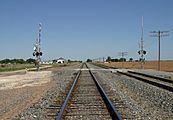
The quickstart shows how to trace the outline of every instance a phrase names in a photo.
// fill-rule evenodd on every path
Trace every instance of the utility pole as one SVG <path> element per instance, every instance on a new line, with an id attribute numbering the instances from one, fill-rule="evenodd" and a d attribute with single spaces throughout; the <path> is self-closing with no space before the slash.
<path id="1" fill-rule="evenodd" d="M 101 56 L 99 59 L 99 62 L 103 61 L 102 60 Z"/>
<path id="2" fill-rule="evenodd" d="M 144 69 L 144 60 L 145 60 L 144 56 L 146 53 L 145 49 L 144 51 L 144 46 L 143 33 L 143 15 L 142 17 L 142 25 L 141 30 L 142 32 L 141 37 L 140 50 L 138 52 L 140 56 L 141 68 L 142 69 Z"/>
<path id="3" fill-rule="evenodd" d="M 168 31 L 162 31 L 158 30 L 160 31 L 153 31 L 149 33 L 152 33 L 151 37 L 158 37 L 158 71 L 160 71 L 160 37 L 168 36 L 168 34 L 164 34 L 170 32 Z"/>
<path id="4" fill-rule="evenodd" d="M 36 56 L 36 66 L 38 72 L 39 70 L 41 59 L 40 57 L 42 56 L 41 47 L 41 35 L 42 25 L 43 24 L 39 23 L 39 27 L 38 38 L 36 40 L 36 44 L 35 42 L 34 49 L 33 56 Z"/>
<path id="5" fill-rule="evenodd" d="M 103 64 L 105 62 L 105 58 L 103 56 Z"/>
<path id="6" fill-rule="evenodd" d="M 124 56 L 125 56 L 129 53 L 127 52 L 119 52 L 120 57 L 121 55 L 122 61 L 122 69 L 124 66 L 124 58 L 125 60 Z"/>

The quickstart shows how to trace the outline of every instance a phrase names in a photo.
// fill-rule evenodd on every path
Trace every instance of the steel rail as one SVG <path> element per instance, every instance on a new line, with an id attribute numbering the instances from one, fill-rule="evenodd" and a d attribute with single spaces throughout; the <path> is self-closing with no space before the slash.
<path id="1" fill-rule="evenodd" d="M 122 119 L 119 112 L 118 112 L 114 106 L 111 101 L 108 97 L 103 89 L 99 83 L 96 77 L 95 76 L 88 67 L 86 63 L 85 63 L 83 64 L 82 64 L 81 68 L 82 68 L 84 64 L 86 65 L 86 66 L 89 70 L 89 72 L 93 79 L 96 85 L 99 92 L 103 99 L 105 104 L 106 104 L 108 110 L 111 116 L 112 120 L 122 120 Z M 63 114 L 70 98 L 72 92 L 78 80 L 81 73 L 81 70 L 80 70 L 77 75 L 71 88 L 65 100 L 65 102 L 64 102 L 60 111 L 58 114 L 58 116 L 54 119 L 58 120 L 61 120 L 63 116 Z"/>
<path id="2" fill-rule="evenodd" d="M 173 81 L 169 79 L 159 77 L 146 74 L 132 71 L 128 71 L 129 73 L 141 75 L 147 77 L 157 79 L 165 82 L 172 83 L 173 83 Z"/>
<path id="3" fill-rule="evenodd" d="M 159 77 L 146 74 L 132 71 L 127 71 L 130 73 L 141 75 L 152 78 L 160 80 L 165 82 L 172 83 L 173 83 L 173 81 L 172 81 L 168 79 Z M 107 69 L 112 68 L 114 67 L 105 66 L 94 64 L 94 65 Z M 116 69 L 118 68 L 113 68 Z M 120 72 L 119 71 L 119 73 L 120 73 Z"/>
<path id="4" fill-rule="evenodd" d="M 119 112 L 118 112 L 113 104 L 109 98 L 104 90 L 101 86 L 94 74 L 92 72 L 87 65 L 86 63 L 87 68 L 88 68 L 91 75 L 100 93 L 105 103 L 112 118 L 112 120 L 122 120 L 122 118 Z"/>
<path id="5" fill-rule="evenodd" d="M 61 120 L 66 107 L 70 98 L 72 92 L 76 84 L 81 73 L 81 70 L 79 70 L 76 77 L 70 90 L 61 108 L 60 113 L 59 111 L 57 118 L 56 116 L 55 120 Z M 84 67 L 83 66 L 83 64 L 82 64 L 80 68 Z"/>
<path id="6" fill-rule="evenodd" d="M 167 90 L 171 92 L 173 92 L 173 87 L 172 87 L 159 83 L 145 79 L 134 75 L 123 72 L 117 71 L 118 73 L 131 77 L 136 78 L 134 79 L 139 80 L 150 84 L 161 88 Z"/>

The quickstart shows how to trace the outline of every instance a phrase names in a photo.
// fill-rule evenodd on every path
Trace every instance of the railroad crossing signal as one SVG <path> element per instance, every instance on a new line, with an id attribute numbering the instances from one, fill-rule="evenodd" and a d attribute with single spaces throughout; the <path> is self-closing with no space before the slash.
<path id="1" fill-rule="evenodd" d="M 37 56 L 42 56 L 42 52 L 35 52 L 34 51 L 33 56 L 39 57 Z"/>
<path id="2" fill-rule="evenodd" d="M 146 52 L 145 50 L 141 50 L 137 52 L 140 54 L 138 55 L 144 54 L 145 56 Z"/>
<path id="3" fill-rule="evenodd" d="M 38 39 L 36 40 L 36 44 L 34 45 L 34 49 L 33 56 L 36 56 L 36 63 L 37 71 L 39 71 L 39 68 L 40 64 L 39 66 L 41 59 L 40 57 L 44 54 L 41 52 L 41 43 L 40 45 L 41 41 L 41 32 L 42 28 L 41 30 L 42 25 L 40 22 L 39 27 Z"/>
<path id="4" fill-rule="evenodd" d="M 146 51 L 144 49 L 144 45 L 143 32 L 143 17 L 142 15 L 142 19 L 141 32 L 141 41 L 139 45 L 141 46 L 139 46 L 140 50 L 139 49 L 138 53 L 140 56 L 139 61 L 140 59 L 141 65 L 141 69 L 144 69 L 144 60 L 145 60 L 144 56 L 146 53 Z"/>

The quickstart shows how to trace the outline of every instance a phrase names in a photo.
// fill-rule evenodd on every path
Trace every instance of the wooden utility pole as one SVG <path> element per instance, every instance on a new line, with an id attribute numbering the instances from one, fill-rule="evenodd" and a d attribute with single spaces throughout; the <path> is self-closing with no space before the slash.
<path id="1" fill-rule="evenodd" d="M 121 57 L 122 61 L 122 68 L 124 68 L 124 58 L 125 60 L 124 56 L 125 56 L 129 53 L 127 52 L 119 52 L 119 54 L 122 58 Z"/>
<path id="2" fill-rule="evenodd" d="M 168 31 L 162 31 L 158 30 L 160 31 L 154 31 L 150 32 L 150 33 L 154 34 L 150 36 L 154 37 L 158 37 L 158 71 L 160 71 L 160 55 L 161 57 L 160 52 L 160 38 L 166 36 L 168 36 L 168 34 L 164 34 L 170 32 Z"/>

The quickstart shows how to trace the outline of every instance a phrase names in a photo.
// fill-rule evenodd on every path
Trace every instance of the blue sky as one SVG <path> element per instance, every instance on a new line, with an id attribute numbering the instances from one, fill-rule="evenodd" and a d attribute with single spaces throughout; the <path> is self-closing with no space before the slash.
<path id="1" fill-rule="evenodd" d="M 38 29 L 38 24 L 42 22 L 42 36 L 41 41 L 44 60 L 62 57 L 69 59 L 81 60 L 85 60 L 88 58 L 94 59 L 95 58 L 111 56 L 114 57 L 119 58 L 118 53 L 124 51 L 128 52 L 127 58 L 131 57 L 135 59 L 140 58 L 137 52 L 139 49 L 139 43 L 141 36 L 141 16 L 144 16 L 144 42 L 147 53 L 146 58 L 148 60 L 157 60 L 157 38 L 149 36 L 149 32 L 155 30 L 169 30 L 173 29 L 173 1 L 171 0 L 0 0 L 0 59 L 9 58 L 22 58 L 26 59 L 32 57 L 33 47 L 37 37 Z M 173 60 L 173 31 L 171 31 L 169 36 L 161 38 L 161 59 L 169 60 Z"/>

